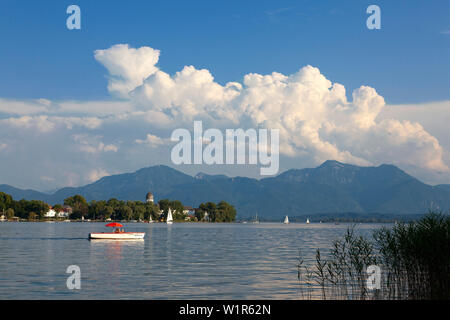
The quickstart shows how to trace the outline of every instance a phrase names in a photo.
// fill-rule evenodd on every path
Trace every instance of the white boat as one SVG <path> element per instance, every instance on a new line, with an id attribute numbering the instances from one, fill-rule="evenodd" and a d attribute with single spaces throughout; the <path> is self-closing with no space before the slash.
<path id="1" fill-rule="evenodd" d="M 258 214 L 256 212 L 255 219 L 253 222 L 255 224 L 259 224 Z"/>
<path id="2" fill-rule="evenodd" d="M 130 240 L 143 239 L 145 235 L 145 233 L 139 232 L 125 232 L 119 233 L 111 232 L 109 233 L 90 233 L 89 236 L 90 239 L 100 239 L 121 240 Z"/>
<path id="3" fill-rule="evenodd" d="M 132 240 L 143 239 L 145 235 L 145 233 L 141 232 L 125 232 L 119 227 L 124 227 L 119 223 L 113 222 L 115 223 L 110 223 L 104 226 L 115 228 L 113 232 L 91 233 L 89 235 L 89 239 L 98 239 L 119 240 Z"/>
<path id="4" fill-rule="evenodd" d="M 173 222 L 173 220 L 171 208 L 169 208 L 168 211 L 166 222 L 168 224 L 172 224 Z"/>
<path id="5" fill-rule="evenodd" d="M 306 223 L 307 224 L 309 224 L 310 223 L 309 218 L 307 218 Z"/>
<path id="6" fill-rule="evenodd" d="M 153 222 L 152 217 L 150 214 L 149 223 L 153 223 L 154 221 Z"/>
<path id="7" fill-rule="evenodd" d="M 289 220 L 287 215 L 284 220 L 284 224 L 289 224 Z"/>

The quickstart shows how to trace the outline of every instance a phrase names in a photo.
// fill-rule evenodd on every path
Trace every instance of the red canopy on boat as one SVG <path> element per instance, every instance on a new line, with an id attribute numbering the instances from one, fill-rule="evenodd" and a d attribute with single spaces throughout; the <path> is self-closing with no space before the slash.
<path id="1" fill-rule="evenodd" d="M 107 224 L 104 226 L 109 227 L 123 227 L 123 225 L 119 223 L 114 222 L 112 223 Z"/>

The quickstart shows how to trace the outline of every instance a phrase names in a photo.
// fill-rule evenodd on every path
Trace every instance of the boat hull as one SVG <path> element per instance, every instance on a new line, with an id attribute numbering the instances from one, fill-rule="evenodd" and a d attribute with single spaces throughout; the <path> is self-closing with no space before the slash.
<path id="1" fill-rule="evenodd" d="M 145 233 L 137 232 L 125 232 L 123 233 L 90 233 L 89 235 L 89 239 L 109 239 L 120 240 L 139 239 L 143 239 L 145 235 Z"/>

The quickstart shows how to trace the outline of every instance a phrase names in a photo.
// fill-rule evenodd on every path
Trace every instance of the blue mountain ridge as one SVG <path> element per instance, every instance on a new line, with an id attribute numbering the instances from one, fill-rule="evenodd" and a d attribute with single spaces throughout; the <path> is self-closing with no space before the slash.
<path id="1" fill-rule="evenodd" d="M 84 186 L 62 188 L 51 195 L 33 190 L 23 190 L 7 185 L 0 185 L 0 191 L 10 194 L 15 199 L 41 200 L 50 204 L 63 203 L 64 199 L 75 194 L 80 194 L 88 200 L 106 200 L 112 198 L 123 200 L 145 200 L 146 193 L 150 191 L 154 194 L 156 200 L 167 198 L 180 201 L 185 205 L 196 207 L 201 203 L 209 201 L 216 202 L 223 200 L 236 206 L 238 217 L 249 217 L 257 212 L 259 216 L 268 219 L 280 219 L 286 215 L 295 216 L 321 214 L 355 213 L 364 214 L 416 214 L 425 213 L 431 209 L 445 211 L 450 210 L 450 185 L 430 186 L 409 175 L 395 166 L 385 164 L 375 167 L 362 167 L 330 160 L 315 168 L 295 169 L 288 170 L 274 177 L 259 179 L 240 177 L 228 177 L 224 175 L 211 175 L 200 173 L 194 177 L 167 166 L 161 165 L 144 168 L 132 173 L 126 173 L 104 177 L 93 183 Z"/>

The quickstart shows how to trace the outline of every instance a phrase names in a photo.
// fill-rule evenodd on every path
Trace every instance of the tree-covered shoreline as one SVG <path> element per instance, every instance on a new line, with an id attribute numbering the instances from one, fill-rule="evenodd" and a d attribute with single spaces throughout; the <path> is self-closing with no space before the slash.
<path id="1" fill-rule="evenodd" d="M 200 204 L 199 208 L 187 210 L 180 201 L 176 200 L 164 199 L 159 200 L 158 203 L 138 201 L 126 201 L 113 198 L 106 200 L 93 200 L 89 202 L 81 195 L 76 195 L 66 198 L 62 204 L 55 204 L 52 206 L 40 200 L 28 200 L 22 199 L 17 201 L 7 194 L 0 191 L 0 215 L 3 215 L 5 219 L 10 220 L 23 221 L 74 220 L 107 221 L 111 220 L 140 221 L 146 221 L 165 222 L 169 208 L 171 209 L 174 221 L 179 222 L 231 222 L 235 221 L 236 215 L 236 210 L 232 205 L 222 201 L 217 204 L 210 202 Z M 52 209 L 55 215 L 51 217 L 45 215 Z"/>

